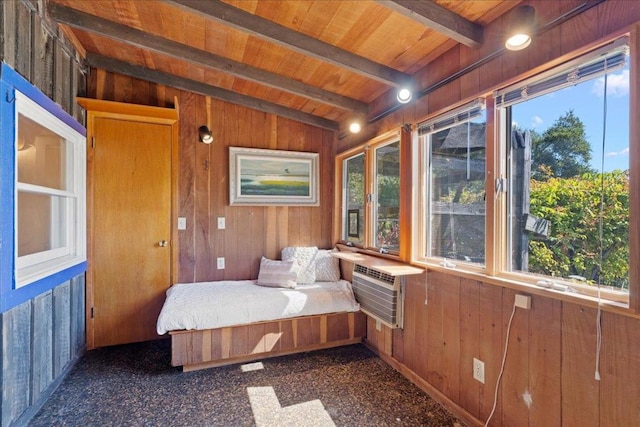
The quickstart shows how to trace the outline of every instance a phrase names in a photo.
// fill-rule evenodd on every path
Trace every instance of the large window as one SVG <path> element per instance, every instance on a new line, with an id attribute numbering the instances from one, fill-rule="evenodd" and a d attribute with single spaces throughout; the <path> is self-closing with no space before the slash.
<path id="1" fill-rule="evenodd" d="M 16 168 L 15 247 L 16 289 L 20 287 L 85 260 L 85 172 L 84 137 L 48 112 L 42 107 L 16 90 L 16 119 L 15 138 Z"/>
<path id="2" fill-rule="evenodd" d="M 419 216 L 423 232 L 417 242 L 420 259 L 435 258 L 440 259 L 440 263 L 451 266 L 454 261 L 483 265 L 485 261 L 485 205 L 486 119 L 483 102 L 478 100 L 419 125 L 419 143 L 420 161 L 418 167 L 422 180 L 423 195 L 419 204 L 421 208 Z"/>
<path id="3" fill-rule="evenodd" d="M 342 240 L 350 244 L 383 252 L 398 253 L 400 244 L 400 137 L 395 132 L 392 138 L 388 136 L 380 140 L 371 142 L 366 146 L 338 158 L 342 169 Z"/>
<path id="4" fill-rule="evenodd" d="M 498 92 L 496 97 L 506 141 L 508 183 L 507 201 L 507 271 L 532 276 L 538 285 L 589 293 L 596 285 L 614 290 L 607 295 L 616 300 L 616 294 L 629 291 L 629 71 L 626 45 L 620 41 L 527 81 Z M 626 296 L 618 299 L 625 302 Z"/>

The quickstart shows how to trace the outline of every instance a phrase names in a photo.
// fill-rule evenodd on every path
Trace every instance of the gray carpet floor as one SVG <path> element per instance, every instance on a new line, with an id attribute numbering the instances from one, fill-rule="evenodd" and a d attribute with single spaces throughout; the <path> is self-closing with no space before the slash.
<path id="1" fill-rule="evenodd" d="M 187 373 L 170 366 L 170 344 L 167 340 L 100 349 L 88 352 L 77 364 L 29 425 L 36 426 L 333 426 L 463 426 L 452 415 L 362 345 L 357 345 L 268 359 L 258 363 L 222 367 Z"/>

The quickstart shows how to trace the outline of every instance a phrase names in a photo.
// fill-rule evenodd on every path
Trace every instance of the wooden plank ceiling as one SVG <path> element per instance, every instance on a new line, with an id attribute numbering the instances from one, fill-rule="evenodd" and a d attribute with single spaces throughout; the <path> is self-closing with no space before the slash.
<path id="1" fill-rule="evenodd" d="M 85 51 L 89 65 L 218 98 L 333 130 L 344 129 L 347 122 L 355 116 L 367 118 L 370 104 L 385 94 L 413 81 L 412 76 L 425 67 L 434 56 L 460 43 L 475 49 L 482 47 L 484 26 L 517 5 L 517 1 L 491 0 L 466 1 L 364 0 L 161 0 L 49 0 L 49 16 L 59 23 L 81 51 Z"/>

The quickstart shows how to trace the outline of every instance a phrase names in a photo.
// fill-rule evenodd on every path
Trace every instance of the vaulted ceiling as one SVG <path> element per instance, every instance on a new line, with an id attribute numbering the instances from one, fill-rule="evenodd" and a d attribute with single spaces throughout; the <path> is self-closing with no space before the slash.
<path id="1" fill-rule="evenodd" d="M 518 5 L 518 1 L 490 0 L 469 1 L 361 0 L 103 0 L 50 0 L 48 10 L 50 17 L 59 23 L 78 48 L 85 53 L 89 65 L 214 97 L 337 131 L 354 116 L 368 117 L 371 103 L 407 84 L 415 84 L 413 76 L 438 55 L 460 43 L 475 50 L 483 46 L 485 26 Z"/>

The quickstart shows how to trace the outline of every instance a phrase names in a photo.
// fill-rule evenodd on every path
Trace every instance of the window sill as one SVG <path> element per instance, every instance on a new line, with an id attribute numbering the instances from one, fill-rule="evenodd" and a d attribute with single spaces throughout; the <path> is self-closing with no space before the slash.
<path id="1" fill-rule="evenodd" d="M 598 297 L 567 291 L 561 291 L 542 287 L 510 277 L 494 276 L 490 276 L 482 272 L 473 271 L 454 268 L 448 268 L 437 264 L 425 262 L 414 262 L 411 264 L 418 267 L 425 268 L 427 272 L 434 271 L 445 273 L 453 276 L 465 278 L 522 292 L 568 302 L 591 308 L 598 309 Z M 609 300 L 603 298 L 600 302 L 600 306 L 603 311 L 614 313 L 638 319 L 640 319 L 640 313 L 636 313 L 629 308 L 628 304 Z"/>
<path id="2" fill-rule="evenodd" d="M 369 250 L 365 250 L 350 246 L 339 244 L 335 245 L 340 251 L 332 253 L 332 255 L 349 262 L 362 265 L 385 273 L 394 276 L 400 276 L 422 274 L 425 268 L 408 264 L 402 261 L 396 256 L 384 254 Z"/>

